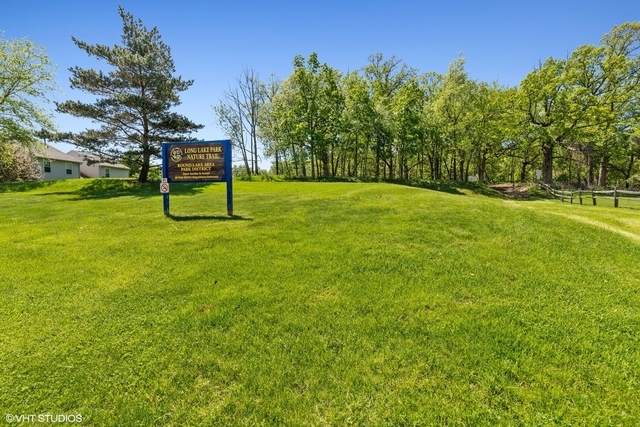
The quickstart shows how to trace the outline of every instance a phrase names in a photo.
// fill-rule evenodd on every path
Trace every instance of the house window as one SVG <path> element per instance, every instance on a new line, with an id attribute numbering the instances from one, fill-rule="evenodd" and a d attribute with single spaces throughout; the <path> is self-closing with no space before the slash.
<path id="1" fill-rule="evenodd" d="M 105 168 L 105 177 L 108 178 L 110 177 L 110 170 L 109 168 Z"/>
<path id="2" fill-rule="evenodd" d="M 66 174 L 68 175 L 72 175 L 73 174 L 72 165 L 71 163 L 65 163 Z"/>
<path id="3" fill-rule="evenodd" d="M 51 173 L 51 161 L 49 160 L 44 160 L 44 172 L 49 173 Z"/>

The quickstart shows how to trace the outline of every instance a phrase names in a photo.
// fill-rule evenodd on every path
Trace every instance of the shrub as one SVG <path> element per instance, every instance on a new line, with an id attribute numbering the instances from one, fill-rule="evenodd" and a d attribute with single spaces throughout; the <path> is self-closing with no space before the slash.
<path id="1" fill-rule="evenodd" d="M 10 143 L 0 144 L 0 182 L 17 182 L 42 180 L 42 175 L 40 166 L 33 156 L 24 148 L 16 144 Z"/>

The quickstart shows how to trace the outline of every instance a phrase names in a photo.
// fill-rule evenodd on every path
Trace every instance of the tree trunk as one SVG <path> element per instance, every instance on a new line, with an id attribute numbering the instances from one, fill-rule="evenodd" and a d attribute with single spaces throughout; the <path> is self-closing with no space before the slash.
<path id="1" fill-rule="evenodd" d="M 312 179 L 316 179 L 315 157 L 314 153 L 315 149 L 313 142 L 311 142 L 310 147 L 311 170 L 311 175 Z"/>
<path id="2" fill-rule="evenodd" d="M 465 175 L 463 175 L 465 182 L 468 179 L 470 167 L 471 163 L 470 158 L 467 162 L 466 166 Z"/>
<path id="3" fill-rule="evenodd" d="M 543 182 L 547 184 L 551 184 L 553 182 L 553 178 L 552 174 L 553 170 L 553 146 L 543 146 L 542 149 L 543 158 L 542 169 L 542 174 Z"/>
<path id="4" fill-rule="evenodd" d="M 572 154 L 570 150 L 568 150 L 568 154 L 567 158 L 568 164 L 568 183 L 571 183 L 572 171 Z"/>
<path id="5" fill-rule="evenodd" d="M 253 148 L 255 159 L 255 174 L 259 174 L 259 161 L 258 157 L 257 138 L 257 133 L 255 121 L 252 116 L 252 126 L 251 124 L 252 130 Z"/>
<path id="6" fill-rule="evenodd" d="M 138 179 L 138 182 L 147 182 L 148 180 L 148 174 L 150 167 L 150 154 L 147 150 L 143 150 L 143 159 L 140 172 Z"/>
<path id="7" fill-rule="evenodd" d="M 243 158 L 243 160 L 247 174 L 247 175 L 251 176 L 252 174 L 252 167 L 250 168 L 248 156 L 247 155 L 247 151 L 243 143 L 241 146 L 241 150 Z M 253 167 L 253 156 L 251 160 L 252 165 Z"/>
<path id="8" fill-rule="evenodd" d="M 304 146 L 302 143 L 300 146 L 300 153 L 298 157 L 298 159 L 296 163 L 296 174 L 298 177 L 298 169 L 297 165 L 299 161 L 300 164 L 301 172 L 303 177 L 307 178 L 306 164 L 306 160 L 304 150 Z"/>
<path id="9" fill-rule="evenodd" d="M 355 141 L 354 160 L 353 177 L 354 175 L 357 179 L 358 173 L 357 175 L 358 165 L 358 137 L 356 134 Z"/>
<path id="10" fill-rule="evenodd" d="M 444 161 L 444 166 L 446 170 L 447 176 L 449 180 L 453 180 L 454 178 L 448 163 L 447 162 L 445 158 Z M 454 169 L 455 171 L 455 168 Z"/>
<path id="11" fill-rule="evenodd" d="M 526 159 L 523 159 L 521 163 L 520 180 L 520 182 L 525 182 L 526 180 L 526 174 L 529 163 Z"/>
<path id="12" fill-rule="evenodd" d="M 329 177 L 330 173 L 329 166 L 329 155 L 326 149 L 322 149 L 322 156 L 323 176 L 325 177 Z M 331 163 L 333 164 L 333 159 Z M 333 158 L 333 153 L 332 156 Z"/>
<path id="13" fill-rule="evenodd" d="M 590 149 L 589 150 L 586 154 L 585 152 L 586 161 L 588 169 L 587 184 L 589 186 L 593 186 L 595 181 L 593 155 Z"/>
<path id="14" fill-rule="evenodd" d="M 608 167 L 609 159 L 610 161 L 610 156 L 603 156 L 601 159 L 599 168 L 598 185 L 598 186 L 602 187 L 606 187 L 607 183 Z"/>
<path id="15" fill-rule="evenodd" d="M 456 156 L 454 153 L 452 162 L 453 178 L 452 176 L 453 181 L 457 181 L 457 161 Z"/>
<path id="16" fill-rule="evenodd" d="M 625 188 L 628 190 L 630 186 L 630 179 L 633 168 L 635 161 L 635 155 L 631 154 L 629 163 L 628 164 L 626 171 L 624 172 L 625 180 Z"/>
<path id="17" fill-rule="evenodd" d="M 487 157 L 486 152 L 482 152 L 482 153 L 478 170 L 478 181 L 484 183 L 485 181 L 485 174 Z"/>
<path id="18" fill-rule="evenodd" d="M 576 161 L 576 186 L 577 188 L 581 188 L 582 180 L 582 169 L 583 165 L 579 158 Z"/>
<path id="19" fill-rule="evenodd" d="M 437 171 L 438 163 L 437 155 L 428 155 L 429 160 L 430 174 L 431 179 L 437 179 Z"/>
<path id="20" fill-rule="evenodd" d="M 465 176 L 465 172 L 466 160 L 464 152 L 460 152 L 459 172 L 459 177 L 460 181 L 466 181 L 467 177 Z"/>
<path id="21" fill-rule="evenodd" d="M 375 173 L 375 177 L 377 180 L 380 176 L 380 150 L 379 141 L 376 141 L 376 162 Z"/>

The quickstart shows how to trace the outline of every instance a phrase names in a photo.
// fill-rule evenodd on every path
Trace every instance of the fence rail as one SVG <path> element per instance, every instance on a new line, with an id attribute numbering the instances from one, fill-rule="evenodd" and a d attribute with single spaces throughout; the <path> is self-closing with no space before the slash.
<path id="1" fill-rule="evenodd" d="M 540 183 L 541 187 L 546 190 L 555 197 L 560 198 L 563 203 L 566 198 L 572 203 L 574 198 L 579 199 L 579 203 L 583 205 L 583 199 L 591 198 L 594 206 L 597 205 L 597 199 L 614 199 L 614 207 L 619 207 L 619 200 L 623 200 L 640 201 L 640 191 L 619 190 L 615 187 L 614 190 L 566 190 L 562 189 L 558 190 L 554 189 L 550 186 L 548 184 Z M 621 197 L 620 195 L 632 196 L 630 197 Z"/>

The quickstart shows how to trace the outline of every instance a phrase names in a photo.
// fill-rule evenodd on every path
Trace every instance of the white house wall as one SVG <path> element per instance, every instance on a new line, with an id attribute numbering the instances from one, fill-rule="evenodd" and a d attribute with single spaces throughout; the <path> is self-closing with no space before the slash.
<path id="1" fill-rule="evenodd" d="M 84 177 L 91 178 L 106 178 L 106 169 L 110 170 L 109 178 L 129 178 L 129 169 L 121 165 L 113 165 L 101 163 L 96 163 L 88 164 L 87 157 L 94 160 L 98 158 L 90 154 L 79 152 L 71 149 L 67 154 L 81 161 L 80 172 Z"/>
<path id="2" fill-rule="evenodd" d="M 109 178 L 128 178 L 129 176 L 129 170 L 117 168 L 115 168 L 111 166 L 107 167 L 108 166 L 100 166 L 99 170 L 99 174 L 100 178 L 106 178 L 106 170 L 109 169 Z"/>
<path id="3" fill-rule="evenodd" d="M 99 178 L 100 176 L 100 168 L 98 164 L 87 165 L 86 163 L 82 163 L 80 166 L 81 172 L 83 175 L 89 178 Z"/>
<path id="4" fill-rule="evenodd" d="M 50 160 L 51 164 L 51 172 L 44 172 L 44 159 L 38 159 L 39 161 L 44 181 L 47 181 L 65 179 L 76 179 L 80 178 L 79 164 L 75 163 L 70 163 L 71 167 L 72 174 L 66 174 L 66 164 L 70 162 L 66 162 L 57 160 Z"/>

